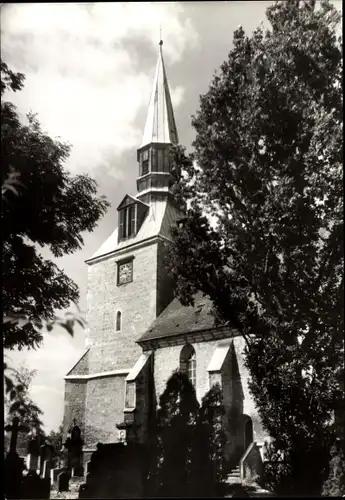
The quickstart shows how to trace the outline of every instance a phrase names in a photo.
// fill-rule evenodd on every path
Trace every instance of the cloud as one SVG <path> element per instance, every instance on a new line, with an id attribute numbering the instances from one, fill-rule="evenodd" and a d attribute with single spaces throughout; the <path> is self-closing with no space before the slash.
<path id="1" fill-rule="evenodd" d="M 44 130 L 51 135 L 71 143 L 73 147 L 67 165 L 73 172 L 95 171 L 106 167 L 108 172 L 116 178 L 122 178 L 123 174 L 117 164 L 123 152 L 140 144 L 143 125 L 136 121 L 139 111 L 148 105 L 155 62 L 152 58 L 152 71 L 138 71 L 138 62 L 143 55 L 132 50 L 128 40 L 136 40 L 151 47 L 153 54 L 158 52 L 159 27 L 162 23 L 164 34 L 164 55 L 168 63 L 172 63 L 180 60 L 187 45 L 192 46 L 197 43 L 197 35 L 189 19 L 183 17 L 183 7 L 176 3 L 97 3 L 93 4 L 11 4 L 2 9 L 2 55 L 11 68 L 26 73 L 25 90 L 11 95 L 11 99 L 23 114 L 31 110 L 36 112 Z M 171 89 L 175 107 L 183 101 L 183 88 Z"/>
<path id="2" fill-rule="evenodd" d="M 171 90 L 171 96 L 172 104 L 174 109 L 178 107 L 183 100 L 184 96 L 185 90 L 182 86 L 178 86 Z"/>

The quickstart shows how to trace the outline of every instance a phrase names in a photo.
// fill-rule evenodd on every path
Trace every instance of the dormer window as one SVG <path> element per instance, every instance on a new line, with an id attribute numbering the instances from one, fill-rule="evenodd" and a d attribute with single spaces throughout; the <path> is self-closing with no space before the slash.
<path id="1" fill-rule="evenodd" d="M 149 206 L 144 202 L 129 195 L 126 195 L 118 207 L 118 242 L 129 239 L 137 235 L 148 212 Z M 144 180 L 148 178 L 146 177 Z"/>
<path id="2" fill-rule="evenodd" d="M 127 238 L 135 235 L 136 231 L 136 205 L 132 204 L 124 208 L 119 211 L 119 224 L 120 234 L 119 232 L 120 239 Z"/>

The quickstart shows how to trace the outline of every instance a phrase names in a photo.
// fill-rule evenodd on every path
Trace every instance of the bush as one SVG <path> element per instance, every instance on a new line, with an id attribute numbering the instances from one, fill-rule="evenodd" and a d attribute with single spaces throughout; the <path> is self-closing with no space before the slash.
<path id="1" fill-rule="evenodd" d="M 203 399 L 201 409 L 197 401 L 194 388 L 186 375 L 180 372 L 175 372 L 168 381 L 166 389 L 160 398 L 160 406 L 157 413 L 157 422 L 156 437 L 151 458 L 151 465 L 147 485 L 147 496 L 191 497 L 201 497 L 224 496 L 222 488 L 226 474 L 226 470 L 224 454 L 225 438 L 221 423 L 224 410 L 222 403 L 222 393 L 219 385 L 213 386 Z"/>
<path id="2" fill-rule="evenodd" d="M 281 451 L 283 443 L 274 441 L 266 445 L 266 456 L 268 460 L 265 464 L 265 487 L 276 494 L 284 496 L 320 496 L 321 489 L 328 472 L 328 455 L 329 446 L 325 443 L 316 447 L 314 443 L 308 443 L 306 439 L 304 442 L 291 443 L 285 442 L 285 450 L 283 454 Z"/>
<path id="3" fill-rule="evenodd" d="M 345 495 L 345 456 L 344 451 L 341 447 L 337 446 L 333 446 L 330 453 L 331 457 L 329 468 L 329 475 L 323 486 L 322 493 L 323 496 L 341 496 Z"/>

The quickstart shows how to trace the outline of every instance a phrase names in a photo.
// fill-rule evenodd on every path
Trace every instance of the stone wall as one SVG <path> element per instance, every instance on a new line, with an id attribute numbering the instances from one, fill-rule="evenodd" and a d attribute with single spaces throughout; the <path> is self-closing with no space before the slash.
<path id="1" fill-rule="evenodd" d="M 210 374 L 207 369 L 219 341 L 192 342 L 196 355 L 196 390 L 197 398 L 200 404 L 202 398 L 212 385 L 218 382 L 222 386 L 226 414 L 223 421 L 228 443 L 226 452 L 227 457 L 234 456 L 238 461 L 244 452 L 244 427 L 243 412 L 251 417 L 254 427 L 254 439 L 263 440 L 266 436 L 264 432 L 248 386 L 248 379 L 249 375 L 244 365 L 244 339 L 238 336 L 233 338 L 232 343 L 223 363 L 221 372 L 214 372 Z M 183 344 L 159 348 L 154 351 L 154 382 L 157 401 L 165 389 L 167 381 L 175 369 L 179 368 L 180 353 L 183 348 Z"/>
<path id="2" fill-rule="evenodd" d="M 90 347 L 89 360 L 89 373 L 96 373 L 118 369 L 130 369 L 134 364 L 141 353 L 141 349 L 135 342 L 145 331 L 156 317 L 157 281 L 157 261 L 158 245 L 155 243 L 127 253 L 90 265 L 88 275 L 88 321 L 87 342 Z M 120 286 L 117 285 L 117 259 L 124 259 L 133 255 L 133 281 Z M 115 322 L 117 310 L 122 312 L 122 326 L 121 331 L 115 331 Z"/>
<path id="3" fill-rule="evenodd" d="M 117 431 L 116 424 L 123 421 L 123 414 L 125 394 L 125 382 L 126 374 L 99 378 L 89 380 L 87 386 L 85 421 L 85 448 L 94 447 L 99 442 L 106 444 L 109 443 L 117 442 Z"/>
<path id="4" fill-rule="evenodd" d="M 241 479 L 251 479 L 253 480 L 259 478 L 261 479 L 263 476 L 264 467 L 260 451 L 256 443 L 254 442 L 245 453 L 240 462 L 240 471 Z"/>
<path id="5" fill-rule="evenodd" d="M 164 392 L 167 381 L 172 374 L 174 370 L 179 369 L 179 365 L 180 353 L 184 345 L 178 345 L 176 346 L 169 346 L 156 349 L 154 353 L 154 374 L 155 392 L 157 396 L 157 401 L 159 401 L 159 396 Z M 209 382 L 207 368 L 217 344 L 217 341 L 211 341 L 207 342 L 192 343 L 195 350 L 196 356 L 196 390 L 197 398 L 200 403 L 202 398 L 209 389 Z"/>
<path id="6" fill-rule="evenodd" d="M 81 428 L 82 433 L 84 432 L 85 420 L 85 413 L 86 391 L 87 384 L 85 380 L 79 380 L 75 381 L 67 380 L 65 382 L 64 411 L 63 425 L 64 433 L 64 438 L 66 438 L 68 430 L 72 424 L 74 417 L 77 421 L 77 425 Z"/>

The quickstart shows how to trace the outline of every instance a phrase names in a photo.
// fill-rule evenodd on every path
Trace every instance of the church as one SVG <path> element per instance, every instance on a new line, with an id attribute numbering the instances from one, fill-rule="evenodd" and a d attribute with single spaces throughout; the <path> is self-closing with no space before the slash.
<path id="1" fill-rule="evenodd" d="M 223 418 L 224 431 L 227 437 L 226 455 L 229 462 L 236 466 L 252 442 L 263 443 L 265 435 L 248 388 L 248 376 L 243 359 L 244 339 L 230 327 L 216 327 L 211 311 L 211 302 L 201 294 L 196 295 L 194 306 L 183 307 L 174 296 L 174 285 L 164 269 L 166 245 L 171 239 L 170 229 L 182 215 L 176 206 L 170 192 L 171 179 L 168 150 L 170 144 L 178 144 L 178 136 L 163 57 L 161 40 L 151 97 L 141 144 L 137 151 L 138 173 L 135 193 L 125 194 L 118 208 L 118 224 L 114 231 L 93 256 L 87 260 L 88 272 L 86 351 L 65 377 L 64 434 L 75 419 L 83 434 L 83 463 L 87 462 L 99 443 L 109 444 L 124 441 L 145 444 L 150 440 L 150 424 L 168 379 L 175 369 L 186 372 L 195 388 L 199 402 L 212 385 L 218 382 L 221 386 L 226 413 Z"/>

